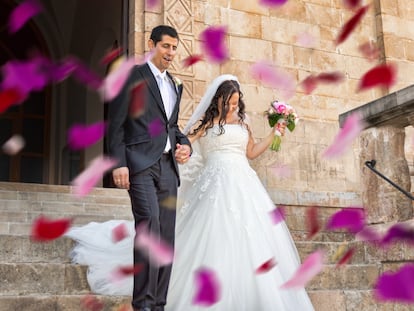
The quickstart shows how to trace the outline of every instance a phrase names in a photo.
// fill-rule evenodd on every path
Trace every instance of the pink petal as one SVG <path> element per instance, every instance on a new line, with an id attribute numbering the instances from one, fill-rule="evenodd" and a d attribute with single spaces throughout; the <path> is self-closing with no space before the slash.
<path id="1" fill-rule="evenodd" d="M 286 100 L 290 98 L 294 95 L 295 91 L 295 84 L 293 79 L 291 75 L 279 69 L 273 67 L 270 63 L 262 61 L 256 63 L 250 67 L 250 72 L 252 77 L 265 85 L 277 89 L 277 91 L 281 92 L 283 98 Z"/>
<path id="2" fill-rule="evenodd" d="M 271 7 L 280 6 L 286 3 L 289 0 L 259 0 L 259 4 L 267 7 Z"/>
<path id="3" fill-rule="evenodd" d="M 356 240 L 361 241 L 369 242 L 371 243 L 375 243 L 381 240 L 381 236 L 379 232 L 376 230 L 370 227 L 365 226 L 361 231 L 359 231 L 356 235 Z"/>
<path id="4" fill-rule="evenodd" d="M 24 138 L 20 135 L 16 135 L 18 134 L 14 135 L 8 140 L 3 144 L 2 148 L 3 152 L 9 155 L 14 155 L 21 151 L 24 147 L 25 146 L 25 142 Z"/>
<path id="5" fill-rule="evenodd" d="M 151 137 L 155 137 L 160 135 L 164 130 L 164 127 L 161 120 L 159 118 L 155 118 L 148 126 L 148 132 Z"/>
<path id="6" fill-rule="evenodd" d="M 203 52 L 211 62 L 216 63 L 222 63 L 227 60 L 228 56 L 228 52 L 227 48 L 225 44 L 225 39 L 227 32 L 227 28 L 224 26 L 216 26 L 218 27 L 211 26 L 206 29 L 200 34 L 200 38 Z"/>
<path id="7" fill-rule="evenodd" d="M 360 8 L 352 18 L 345 24 L 341 30 L 341 31 L 336 40 L 336 45 L 338 45 L 345 41 L 353 30 L 354 30 L 363 17 L 367 11 L 370 5 L 366 5 L 366 6 Z"/>
<path id="8" fill-rule="evenodd" d="M 125 223 L 121 223 L 112 229 L 111 236 L 113 242 L 116 243 L 124 239 L 129 236 L 129 233 L 127 227 Z"/>
<path id="9" fill-rule="evenodd" d="M 49 219 L 44 216 L 40 216 L 33 221 L 31 232 L 31 239 L 35 241 L 44 242 L 54 240 L 62 236 L 69 228 L 73 220 L 69 218 L 65 218 L 54 220 Z"/>
<path id="10" fill-rule="evenodd" d="M 277 263 L 274 258 L 271 258 L 256 269 L 256 274 L 260 274 L 265 273 L 272 269 L 273 267 L 277 265 Z"/>
<path id="11" fill-rule="evenodd" d="M 333 143 L 325 150 L 322 156 L 326 158 L 333 158 L 338 157 L 345 153 L 351 147 L 353 142 L 359 135 L 364 128 L 364 123 L 359 114 L 355 113 L 349 115 L 345 121 L 343 128 L 339 132 L 335 138 Z"/>
<path id="12" fill-rule="evenodd" d="M 193 298 L 193 304 L 207 307 L 212 305 L 219 301 L 220 297 L 220 290 L 221 292 L 220 285 L 218 279 L 213 271 L 207 268 L 199 268 L 195 273 L 195 280 L 196 292 Z"/>
<path id="13" fill-rule="evenodd" d="M 89 146 L 94 144 L 98 141 L 104 136 L 106 127 L 106 123 L 103 121 L 88 126 L 80 125 L 73 125 L 68 131 L 68 143 L 69 147 L 73 150 L 78 150 L 83 149 Z"/>
<path id="14" fill-rule="evenodd" d="M 151 9 L 152 8 L 156 7 L 160 2 L 160 0 L 146 0 L 146 3 L 147 7 Z"/>
<path id="15" fill-rule="evenodd" d="M 119 93 L 127 80 L 129 76 L 131 71 L 135 65 L 135 58 L 131 58 L 124 60 L 121 64 L 117 69 L 113 71 L 105 78 L 100 90 L 104 101 L 110 101 L 116 97 Z"/>
<path id="16" fill-rule="evenodd" d="M 270 212 L 271 220 L 272 218 L 272 223 L 275 225 L 285 220 L 285 210 L 284 206 L 279 206 L 274 209 L 274 210 Z"/>
<path id="17" fill-rule="evenodd" d="M 384 273 L 379 277 L 375 286 L 374 287 L 374 292 L 375 296 L 379 301 L 384 302 L 388 301 L 393 302 L 410 303 L 410 304 L 414 303 L 414 264 L 408 263 L 401 267 L 398 271 L 394 272 L 389 271 Z"/>
<path id="18" fill-rule="evenodd" d="M 414 245 L 414 228 L 409 225 L 402 223 L 398 223 L 389 228 L 388 230 L 380 242 L 381 246 L 386 247 L 393 243 L 400 242 L 406 242 L 410 244 L 410 245 Z"/>
<path id="19" fill-rule="evenodd" d="M 102 302 L 98 300 L 96 296 L 89 294 L 81 298 L 81 305 L 83 308 L 84 309 L 90 311 L 100 311 L 104 309 L 104 305 Z"/>
<path id="20" fill-rule="evenodd" d="M 375 44 L 370 41 L 359 46 L 358 48 L 361 53 L 367 60 L 371 61 L 378 60 L 380 54 L 380 50 L 379 49 Z"/>
<path id="21" fill-rule="evenodd" d="M 373 87 L 379 86 L 386 87 L 390 87 L 396 82 L 397 70 L 396 66 L 393 64 L 385 64 L 383 65 L 379 65 L 373 68 L 364 74 L 360 81 L 357 91 L 367 90 Z"/>
<path id="22" fill-rule="evenodd" d="M 41 5 L 38 1 L 34 0 L 26 0 L 18 5 L 11 13 L 9 19 L 9 32 L 14 33 L 21 29 L 26 23 L 29 20 L 36 15 L 40 13 L 43 9 Z"/>
<path id="23" fill-rule="evenodd" d="M 332 215 L 329 219 L 327 223 L 327 228 L 331 230 L 338 229 L 346 229 L 353 233 L 356 233 L 363 229 L 365 225 L 365 213 L 363 208 L 354 208 L 348 207 L 341 210 Z"/>
<path id="24" fill-rule="evenodd" d="M 132 88 L 130 96 L 129 113 L 129 114 L 132 118 L 136 118 L 143 114 L 145 110 L 146 100 L 147 95 L 148 97 L 148 89 L 146 83 L 142 81 L 138 83 Z"/>
<path id="25" fill-rule="evenodd" d="M 302 47 L 311 48 L 315 46 L 315 40 L 314 36 L 313 36 L 307 32 L 303 32 L 299 34 L 298 34 L 296 39 L 296 43 Z"/>
<path id="26" fill-rule="evenodd" d="M 308 282 L 322 270 L 323 266 L 324 256 L 324 251 L 318 250 L 313 253 L 306 258 L 302 265 L 298 268 L 293 277 L 281 286 L 282 289 L 297 288 L 301 288 L 305 287 Z"/>
<path id="27" fill-rule="evenodd" d="M 360 7 L 361 1 L 362 0 L 343 0 L 345 7 L 353 9 L 358 7 L 359 5 Z"/>
<path id="28" fill-rule="evenodd" d="M 99 156 L 92 160 L 91 164 L 80 174 L 71 182 L 74 187 L 74 195 L 78 197 L 82 197 L 88 194 L 92 189 L 103 177 L 104 173 L 110 169 L 117 164 L 117 160 L 102 156 Z"/>
<path id="29" fill-rule="evenodd" d="M 141 225 L 137 227 L 137 234 L 135 240 L 135 246 L 148 256 L 152 263 L 158 266 L 162 266 L 171 264 L 173 259 L 173 251 L 172 247 L 165 242 L 158 236 L 151 232 L 147 229 L 145 224 L 141 224 Z"/>
<path id="30" fill-rule="evenodd" d="M 155 50 L 153 49 L 143 55 L 137 56 L 135 58 L 135 62 L 138 66 L 139 65 L 146 63 L 148 60 L 152 59 L 153 56 L 155 52 Z"/>
<path id="31" fill-rule="evenodd" d="M 318 218 L 318 208 L 314 206 L 306 210 L 307 229 L 308 233 L 307 238 L 309 240 L 313 238 L 320 230 L 320 226 Z"/>
<path id="32" fill-rule="evenodd" d="M 186 68 L 191 66 L 197 63 L 198 62 L 203 60 L 203 56 L 201 55 L 190 55 L 182 61 L 183 67 Z"/>

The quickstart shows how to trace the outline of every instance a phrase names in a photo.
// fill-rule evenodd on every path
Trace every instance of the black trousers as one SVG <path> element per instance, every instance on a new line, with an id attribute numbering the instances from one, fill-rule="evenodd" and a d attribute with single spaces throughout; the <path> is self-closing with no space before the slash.
<path id="1" fill-rule="evenodd" d="M 158 235 L 166 242 L 173 247 L 174 246 L 175 224 L 175 203 L 177 194 L 178 180 L 177 176 L 175 172 L 171 153 L 164 154 L 154 165 L 147 169 L 130 177 L 130 188 L 129 193 L 132 205 L 132 210 L 135 221 L 135 226 L 145 223 L 150 231 L 156 235 Z M 149 307 L 154 310 L 163 310 L 166 300 L 172 265 L 157 267 L 152 264 L 147 255 L 134 248 L 134 264 L 143 264 L 143 269 L 134 276 L 134 285 L 132 301 L 132 306 L 136 308 Z"/>

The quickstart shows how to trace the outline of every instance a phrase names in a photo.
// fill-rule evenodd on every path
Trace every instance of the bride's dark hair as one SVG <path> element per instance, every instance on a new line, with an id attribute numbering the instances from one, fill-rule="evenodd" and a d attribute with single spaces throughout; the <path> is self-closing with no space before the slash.
<path id="1" fill-rule="evenodd" d="M 223 134 L 225 130 L 224 129 L 223 125 L 226 124 L 226 116 L 228 112 L 229 108 L 229 100 L 234 93 L 239 93 L 238 109 L 237 114 L 239 118 L 238 122 L 241 124 L 244 124 L 245 114 L 245 105 L 243 99 L 243 95 L 241 91 L 238 82 L 233 80 L 226 80 L 219 86 L 215 94 L 212 99 L 210 104 L 205 113 L 199 125 L 190 135 L 196 135 L 201 129 L 206 131 L 214 126 L 214 119 L 219 116 L 219 134 Z M 219 108 L 219 98 L 223 98 L 220 109 Z"/>

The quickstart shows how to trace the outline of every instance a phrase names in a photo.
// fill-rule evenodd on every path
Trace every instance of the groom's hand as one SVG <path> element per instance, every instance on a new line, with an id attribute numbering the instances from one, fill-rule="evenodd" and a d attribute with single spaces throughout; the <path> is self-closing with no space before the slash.
<path id="1" fill-rule="evenodd" d="M 129 182 L 129 171 L 128 167 L 120 167 L 118 168 L 113 170 L 112 173 L 114 183 L 118 188 L 125 189 L 129 190 L 130 183 Z"/>
<path id="2" fill-rule="evenodd" d="M 183 164 L 187 162 L 189 159 L 191 153 L 191 149 L 189 145 L 184 145 L 176 144 L 175 156 L 176 160 L 179 164 Z"/>

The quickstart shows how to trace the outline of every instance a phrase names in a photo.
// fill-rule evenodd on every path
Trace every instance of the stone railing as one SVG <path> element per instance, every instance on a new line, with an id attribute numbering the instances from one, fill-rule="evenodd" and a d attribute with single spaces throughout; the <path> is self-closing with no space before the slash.
<path id="1" fill-rule="evenodd" d="M 411 186 L 409 167 L 406 159 L 404 146 L 405 140 L 405 127 L 414 125 L 414 85 L 412 85 L 349 111 L 338 116 L 341 128 L 348 115 L 358 113 L 365 122 L 365 126 L 359 138 L 360 146 L 360 165 L 362 169 L 361 176 L 361 196 L 363 205 L 366 210 L 369 224 L 376 224 L 405 221 L 413 218 L 413 209 L 412 200 L 385 180 L 373 172 L 365 165 L 366 161 L 376 160 L 375 168 L 390 180 L 409 193 Z"/>

